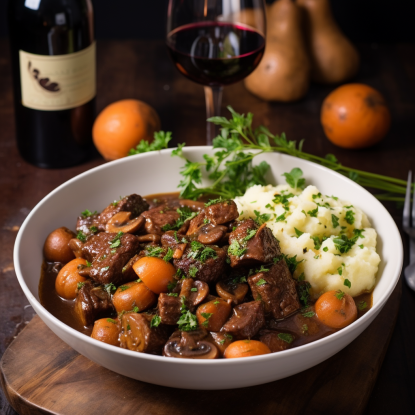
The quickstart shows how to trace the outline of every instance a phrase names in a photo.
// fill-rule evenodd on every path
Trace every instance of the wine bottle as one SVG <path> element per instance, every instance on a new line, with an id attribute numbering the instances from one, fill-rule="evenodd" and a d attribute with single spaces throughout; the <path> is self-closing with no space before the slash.
<path id="1" fill-rule="evenodd" d="M 95 49 L 92 0 L 8 0 L 8 20 L 12 61 L 17 145 L 21 156 L 30 163 L 43 168 L 60 168 L 75 165 L 84 161 L 90 156 L 92 149 L 92 125 L 94 120 L 96 87 L 95 60 Z"/>

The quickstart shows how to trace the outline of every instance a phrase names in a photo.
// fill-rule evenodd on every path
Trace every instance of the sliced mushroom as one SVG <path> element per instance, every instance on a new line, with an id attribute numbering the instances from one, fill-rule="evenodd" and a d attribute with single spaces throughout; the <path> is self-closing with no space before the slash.
<path id="1" fill-rule="evenodd" d="M 145 218 L 141 215 L 135 218 L 130 220 L 131 212 L 122 211 L 112 216 L 106 225 L 106 231 L 110 233 L 116 233 L 120 232 L 127 233 L 134 233 L 141 229 L 145 223 Z"/>
<path id="2" fill-rule="evenodd" d="M 197 288 L 197 291 L 192 291 L 190 292 L 190 296 L 188 298 L 189 303 L 194 307 L 198 305 L 204 301 L 207 297 L 209 294 L 209 287 L 205 282 L 201 281 L 197 280 L 199 281 L 194 281 L 194 287 L 192 288 Z"/>
<path id="3" fill-rule="evenodd" d="M 202 202 L 192 200 L 184 199 L 180 199 L 179 202 L 181 207 L 185 206 L 189 207 L 192 211 L 200 211 L 205 208 L 205 204 Z"/>
<path id="4" fill-rule="evenodd" d="M 186 248 L 187 244 L 178 244 L 174 252 L 173 257 L 175 259 L 180 259 L 183 255 L 184 251 Z"/>
<path id="5" fill-rule="evenodd" d="M 219 281 L 216 285 L 216 290 L 219 296 L 225 300 L 231 300 L 234 305 L 240 304 L 245 297 L 249 289 L 248 284 L 244 283 L 236 283 L 232 280 L 227 280 Z"/>
<path id="6" fill-rule="evenodd" d="M 165 345 L 163 351 L 163 356 L 178 358 L 201 359 L 215 359 L 219 357 L 219 350 L 212 342 L 205 340 L 198 340 L 194 338 L 192 333 L 185 332 L 181 332 L 182 336 L 171 338 Z"/>
<path id="7" fill-rule="evenodd" d="M 160 235 L 156 234 L 147 234 L 145 235 L 137 236 L 137 238 L 140 243 L 147 242 L 152 242 L 157 244 L 159 243 L 161 238 Z"/>
<path id="8" fill-rule="evenodd" d="M 83 242 L 76 238 L 72 239 L 71 239 L 68 244 L 71 249 L 74 253 L 74 255 L 78 258 L 82 257 L 83 255 L 82 249 L 84 244 Z"/>
<path id="9" fill-rule="evenodd" d="M 210 225 L 208 224 L 199 229 L 198 241 L 204 244 L 209 245 L 218 244 L 222 239 L 225 235 L 227 232 L 227 228 L 224 226 L 216 226 Z"/>

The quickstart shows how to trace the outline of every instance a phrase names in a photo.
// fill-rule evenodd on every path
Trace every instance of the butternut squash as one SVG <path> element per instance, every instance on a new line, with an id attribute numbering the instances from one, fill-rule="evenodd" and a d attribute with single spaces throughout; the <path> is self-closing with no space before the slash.
<path id="1" fill-rule="evenodd" d="M 297 4 L 302 8 L 305 13 L 306 27 L 306 39 L 311 61 L 311 79 L 316 82 L 326 84 L 334 84 L 346 81 L 357 73 L 359 66 L 359 56 L 357 51 L 351 43 L 343 34 L 334 19 L 332 14 L 329 0 L 297 0 Z"/>
<path id="2" fill-rule="evenodd" d="M 245 86 L 253 94 L 267 101 L 293 101 L 302 98 L 307 92 L 309 85 L 309 79 L 310 65 L 301 28 L 301 11 L 297 5 L 290 0 L 279 0 L 274 2 L 268 11 L 267 34 L 265 53 L 260 63 L 253 73 L 245 79 Z"/>

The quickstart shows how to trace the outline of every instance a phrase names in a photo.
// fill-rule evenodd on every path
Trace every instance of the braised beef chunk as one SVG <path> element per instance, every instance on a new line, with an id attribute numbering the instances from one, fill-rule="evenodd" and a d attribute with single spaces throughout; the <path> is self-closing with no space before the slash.
<path id="1" fill-rule="evenodd" d="M 93 324 L 95 320 L 106 317 L 109 317 L 115 311 L 109 293 L 101 286 L 96 286 L 90 281 L 86 281 L 79 290 L 75 302 L 75 311 L 84 326 L 88 326 Z"/>
<path id="2" fill-rule="evenodd" d="M 189 227 L 186 233 L 186 235 L 190 235 L 195 233 L 199 228 L 205 224 L 205 219 L 206 219 L 204 210 L 202 210 L 198 215 L 189 221 Z"/>
<path id="3" fill-rule="evenodd" d="M 264 310 L 263 302 L 257 301 L 251 301 L 253 302 L 244 303 L 237 306 L 233 309 L 233 314 L 229 320 L 225 324 L 222 329 L 224 331 L 231 335 L 236 339 L 245 339 L 254 337 L 265 323 Z"/>
<path id="4" fill-rule="evenodd" d="M 207 220 L 211 223 L 215 225 L 219 225 L 227 223 L 237 219 L 239 215 L 236 204 L 233 200 L 226 200 L 211 205 L 205 208 L 205 216 Z"/>
<path id="5" fill-rule="evenodd" d="M 161 293 L 158 299 L 158 306 L 159 314 L 161 318 L 161 323 L 169 325 L 176 325 L 181 316 L 181 310 L 182 302 L 180 296 L 171 296 L 165 293 Z"/>
<path id="6" fill-rule="evenodd" d="M 191 277 L 208 283 L 213 283 L 218 281 L 222 276 L 225 270 L 226 264 L 226 254 L 224 250 L 216 246 L 208 246 L 196 241 L 192 241 L 186 248 L 180 259 L 174 259 L 174 266 L 181 269 L 187 277 Z"/>
<path id="7" fill-rule="evenodd" d="M 254 299 L 263 301 L 266 312 L 271 314 L 273 318 L 278 319 L 285 318 L 300 308 L 300 305 L 294 281 L 285 261 L 282 259 L 269 267 L 267 271 L 263 271 L 249 277 L 248 280 Z"/>
<path id="8" fill-rule="evenodd" d="M 251 219 L 247 219 L 240 222 L 234 231 L 229 235 L 229 247 L 228 252 L 232 267 L 253 266 L 260 264 L 264 264 L 272 262 L 274 258 L 278 257 L 281 253 L 278 241 L 274 236 L 269 228 L 264 224 L 258 228 L 257 224 Z"/>
<path id="9" fill-rule="evenodd" d="M 83 257 L 92 263 L 89 273 L 89 277 L 102 284 L 112 283 L 117 284 L 129 281 L 130 272 L 124 275 L 123 268 L 137 252 L 140 244 L 136 236 L 127 233 L 122 235 L 114 233 L 106 233 L 102 232 L 89 238 L 83 246 Z"/>
<path id="10" fill-rule="evenodd" d="M 122 211 L 131 212 L 131 219 L 136 217 L 148 210 L 149 206 L 147 202 L 140 196 L 136 194 L 131 194 L 133 195 L 126 196 L 119 201 L 115 201 L 105 208 L 93 223 L 98 229 L 100 231 L 105 231 L 106 225 L 109 220 L 117 213 Z"/>
<path id="11" fill-rule="evenodd" d="M 295 338 L 294 334 L 287 332 L 282 332 L 274 330 L 261 330 L 259 334 L 259 340 L 268 346 L 272 353 L 282 351 L 288 349 L 291 345 Z"/>
<path id="12" fill-rule="evenodd" d="M 173 226 L 180 217 L 180 215 L 177 211 L 177 209 L 170 206 L 166 204 L 158 206 L 147 211 L 142 214 L 146 218 L 145 228 L 146 232 L 151 234 L 155 234 L 162 235 L 164 232 L 163 228 L 167 225 Z"/>
<path id="13" fill-rule="evenodd" d="M 171 332 L 171 330 L 167 325 L 161 324 L 151 327 L 151 322 L 155 315 L 132 313 L 127 313 L 122 316 L 122 330 L 120 336 L 120 343 L 122 348 L 145 353 L 159 353 L 168 339 Z"/>

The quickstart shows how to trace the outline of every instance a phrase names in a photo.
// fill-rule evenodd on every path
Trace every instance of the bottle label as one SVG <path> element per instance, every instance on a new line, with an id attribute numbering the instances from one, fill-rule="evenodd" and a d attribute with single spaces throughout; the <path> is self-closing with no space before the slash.
<path id="1" fill-rule="evenodd" d="M 86 103 L 95 97 L 96 93 L 95 41 L 90 46 L 78 52 L 64 55 L 52 55 L 54 56 L 32 54 L 21 50 L 19 52 L 22 101 L 23 106 L 34 109 L 50 111 L 63 110 L 74 108 Z"/>

